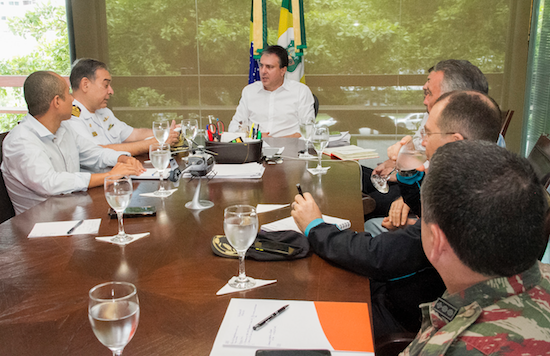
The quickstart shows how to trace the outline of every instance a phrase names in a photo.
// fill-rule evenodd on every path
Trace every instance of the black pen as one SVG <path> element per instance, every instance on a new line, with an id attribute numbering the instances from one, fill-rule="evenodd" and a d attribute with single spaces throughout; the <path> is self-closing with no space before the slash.
<path id="1" fill-rule="evenodd" d="M 297 185 L 296 183 L 296 187 L 299 193 L 302 197 L 304 197 L 303 194 L 301 187 L 302 186 L 298 183 Z"/>
<path id="2" fill-rule="evenodd" d="M 84 221 L 85 220 L 81 220 L 77 222 L 72 228 L 67 231 L 67 234 L 70 234 L 74 232 L 76 228 L 78 228 Z"/>
<path id="3" fill-rule="evenodd" d="M 255 325 L 253 327 L 254 332 L 255 331 L 261 328 L 283 312 L 289 307 L 289 304 L 287 304 L 279 309 L 275 312 Z"/>

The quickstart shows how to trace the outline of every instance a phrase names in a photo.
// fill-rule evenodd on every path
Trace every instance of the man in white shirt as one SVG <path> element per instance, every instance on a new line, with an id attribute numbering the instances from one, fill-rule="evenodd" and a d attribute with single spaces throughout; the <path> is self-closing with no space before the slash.
<path id="1" fill-rule="evenodd" d="M 1 167 L 6 186 L 17 215 L 52 196 L 71 193 L 102 185 L 105 177 L 112 174 L 131 175 L 139 175 L 143 170 L 141 163 L 124 152 L 119 152 L 101 147 L 87 140 L 83 140 L 67 125 L 66 120 L 70 119 L 72 108 L 72 96 L 69 92 L 69 86 L 60 76 L 53 72 L 39 71 L 28 76 L 24 84 L 24 93 L 29 112 L 22 122 L 7 135 L 3 143 L 3 159 Z M 80 166 L 96 171 L 112 166 L 112 170 L 106 173 L 90 173 L 80 172 Z"/>
<path id="2" fill-rule="evenodd" d="M 313 107 L 314 101 L 312 93 L 307 86 L 299 82 L 291 80 L 284 80 L 288 65 L 288 54 L 282 46 L 274 45 L 267 48 L 263 51 L 260 61 L 260 73 L 261 81 L 250 84 L 243 89 L 241 98 L 235 114 L 228 128 L 228 132 L 238 132 L 242 130 L 251 129 L 252 124 L 261 131 L 263 137 L 300 137 L 299 128 L 300 120 L 305 119 L 314 120 L 315 116 Z"/>
<path id="3" fill-rule="evenodd" d="M 150 145 L 158 143 L 154 136 L 151 128 L 134 128 L 117 119 L 112 111 L 107 108 L 108 101 L 114 92 L 111 86 L 112 79 L 106 65 L 102 62 L 92 59 L 79 59 L 73 65 L 70 76 L 70 80 L 74 98 L 72 116 L 69 123 L 75 131 L 99 145 L 119 151 L 126 151 L 134 155 L 148 153 Z M 174 131 L 176 121 L 173 121 L 167 143 L 171 145 L 178 143 L 179 139 L 179 133 Z"/>

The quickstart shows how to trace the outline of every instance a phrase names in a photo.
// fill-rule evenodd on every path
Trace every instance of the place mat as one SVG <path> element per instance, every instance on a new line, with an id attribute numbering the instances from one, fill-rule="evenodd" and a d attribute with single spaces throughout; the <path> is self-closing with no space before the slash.
<path id="1" fill-rule="evenodd" d="M 278 280 L 268 280 L 252 279 L 257 283 L 252 287 L 244 289 L 240 289 L 234 288 L 229 285 L 230 282 L 237 278 L 237 276 L 233 276 L 228 282 L 228 283 L 217 292 L 216 295 L 221 295 L 244 291 L 253 289 L 278 282 L 276 281 Z"/>
<path id="2" fill-rule="evenodd" d="M 138 240 L 142 238 L 151 235 L 149 234 L 151 233 L 147 232 L 146 233 L 134 234 L 128 234 L 128 235 L 133 237 L 133 239 L 129 241 L 125 242 L 118 242 L 110 240 L 115 236 L 97 237 L 95 239 L 102 242 L 106 242 L 116 244 L 122 246 L 129 244 Z"/>
<path id="3" fill-rule="evenodd" d="M 151 197 L 162 198 L 167 197 L 173 194 L 178 189 L 170 189 L 165 191 L 169 193 L 169 194 L 164 195 L 160 196 L 161 195 L 156 195 L 155 192 L 143 193 L 140 194 L 140 196 L 147 197 Z"/>

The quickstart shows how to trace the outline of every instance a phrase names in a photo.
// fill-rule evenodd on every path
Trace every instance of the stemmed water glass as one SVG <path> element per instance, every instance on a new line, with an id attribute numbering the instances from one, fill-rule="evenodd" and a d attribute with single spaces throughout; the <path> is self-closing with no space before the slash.
<path id="1" fill-rule="evenodd" d="M 313 131 L 312 138 L 313 146 L 317 153 L 318 157 L 318 164 L 316 168 L 309 171 L 314 175 L 326 173 L 326 172 L 330 167 L 323 168 L 321 162 L 323 150 L 325 149 L 328 144 L 329 140 L 329 131 L 327 127 L 321 126 L 316 126 Z"/>
<path id="2" fill-rule="evenodd" d="M 239 258 L 239 273 L 238 277 L 230 279 L 229 285 L 234 288 L 245 289 L 255 286 L 255 281 L 251 278 L 246 276 L 245 271 L 245 254 L 254 241 L 258 230 L 258 219 L 256 211 L 254 207 L 247 205 L 234 205 L 225 209 L 224 214 L 224 231 L 227 238 L 232 247 L 237 251 Z"/>
<path id="3" fill-rule="evenodd" d="M 152 125 L 153 134 L 159 143 L 160 144 L 162 144 L 166 142 L 169 136 L 170 130 L 170 125 L 169 121 L 165 120 L 160 120 L 162 121 L 154 121 Z"/>
<path id="4" fill-rule="evenodd" d="M 123 350 L 133 337 L 136 331 L 139 321 L 140 310 L 136 287 L 133 284 L 125 282 L 108 282 L 93 287 L 89 292 L 89 297 L 88 314 L 90 323 L 94 333 L 100 342 L 111 350 L 114 356 L 118 356 L 122 355 Z"/>
<path id="5" fill-rule="evenodd" d="M 425 151 L 419 150 L 415 148 L 413 141 L 409 141 L 409 142 L 401 147 L 398 154 L 396 162 L 396 167 L 397 171 L 400 172 L 415 170 L 419 168 L 427 161 L 427 157 Z"/>
<path id="6" fill-rule="evenodd" d="M 302 118 L 300 121 L 300 132 L 302 136 L 305 140 L 305 153 L 301 154 L 300 153 L 300 158 L 310 159 L 315 157 L 309 153 L 309 142 L 310 144 L 312 134 L 315 126 L 315 121 L 311 118 Z"/>
<path id="7" fill-rule="evenodd" d="M 183 137 L 187 140 L 188 144 L 188 147 L 191 148 L 192 146 L 192 140 L 196 137 L 198 128 L 198 121 L 195 119 L 183 119 L 181 125 L 181 130 Z"/>
<path id="8" fill-rule="evenodd" d="M 111 175 L 104 178 L 104 194 L 109 205 L 116 211 L 118 220 L 118 234 L 112 238 L 112 242 L 125 242 L 130 241 L 134 238 L 124 232 L 123 217 L 123 213 L 129 204 L 133 190 L 131 178 L 121 175 Z"/>
<path id="9" fill-rule="evenodd" d="M 167 167 L 169 163 L 171 156 L 170 146 L 165 143 L 158 145 L 150 145 L 149 152 L 149 156 L 153 166 L 158 171 L 160 178 L 159 185 L 159 189 L 153 193 L 158 196 L 166 196 L 170 193 L 164 188 L 163 179 L 164 171 Z"/>

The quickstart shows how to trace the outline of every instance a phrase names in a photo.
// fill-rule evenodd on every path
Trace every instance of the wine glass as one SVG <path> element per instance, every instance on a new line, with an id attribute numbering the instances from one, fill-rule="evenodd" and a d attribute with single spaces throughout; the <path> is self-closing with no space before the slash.
<path id="1" fill-rule="evenodd" d="M 169 121 L 165 120 L 160 120 L 162 121 L 153 121 L 152 127 L 153 131 L 153 133 L 159 144 L 162 144 L 166 142 L 169 136 L 170 130 L 170 125 Z"/>
<path id="2" fill-rule="evenodd" d="M 326 172 L 330 167 L 323 168 L 321 162 L 322 155 L 323 151 L 328 144 L 329 140 L 329 132 L 327 127 L 323 126 L 316 126 L 313 131 L 312 138 L 313 146 L 317 153 L 318 157 L 318 164 L 316 168 L 309 171 L 314 175 L 318 174 L 322 174 Z"/>
<path id="3" fill-rule="evenodd" d="M 396 168 L 399 173 L 403 172 L 415 170 L 419 168 L 427 161 L 427 157 L 425 151 L 420 150 L 416 149 L 412 140 L 406 144 L 401 147 L 398 153 L 396 164 Z"/>
<path id="4" fill-rule="evenodd" d="M 100 342 L 111 350 L 114 356 L 118 356 L 122 355 L 123 350 L 133 337 L 136 331 L 139 321 L 140 310 L 136 287 L 133 284 L 125 282 L 107 282 L 93 287 L 89 292 L 89 296 L 88 315 L 91 326 L 95 335 Z"/>
<path id="5" fill-rule="evenodd" d="M 192 141 L 195 137 L 197 135 L 198 125 L 198 121 L 195 119 L 183 119 L 181 125 L 181 130 L 183 137 L 187 140 L 188 144 L 188 147 L 191 148 L 192 146 Z"/>
<path id="6" fill-rule="evenodd" d="M 153 193 L 158 196 L 166 196 L 169 194 L 167 190 L 164 189 L 163 180 L 164 171 L 167 167 L 169 163 L 171 156 L 170 146 L 165 143 L 158 145 L 150 145 L 149 152 L 149 156 L 154 168 L 156 168 L 159 174 L 160 178 L 159 185 L 159 189 Z"/>
<path id="7" fill-rule="evenodd" d="M 104 178 L 104 194 L 109 205 L 116 211 L 118 220 L 118 234 L 112 238 L 112 242 L 125 242 L 130 241 L 134 238 L 124 232 L 123 217 L 123 213 L 129 204 L 133 190 L 131 178 L 120 175 L 111 175 Z"/>
<path id="8" fill-rule="evenodd" d="M 384 194 L 389 192 L 389 188 L 388 183 L 387 183 L 393 173 L 395 172 L 396 168 L 394 168 L 390 173 L 386 175 L 372 174 L 370 178 L 373 185 L 379 192 L 384 193 Z"/>
<path id="9" fill-rule="evenodd" d="M 315 157 L 309 153 L 309 145 L 315 124 L 314 120 L 311 118 L 305 118 L 300 120 L 300 132 L 302 136 L 305 140 L 305 153 L 301 154 L 300 153 L 300 158 L 310 159 Z"/>
<path id="10" fill-rule="evenodd" d="M 226 237 L 233 248 L 237 251 L 239 258 L 239 274 L 237 278 L 232 278 L 229 284 L 232 288 L 245 289 L 255 286 L 255 281 L 251 278 L 246 276 L 245 271 L 245 254 L 254 241 L 256 237 L 258 229 L 258 219 L 256 211 L 254 207 L 247 205 L 234 205 L 225 209 L 224 214 L 224 229 Z"/>

